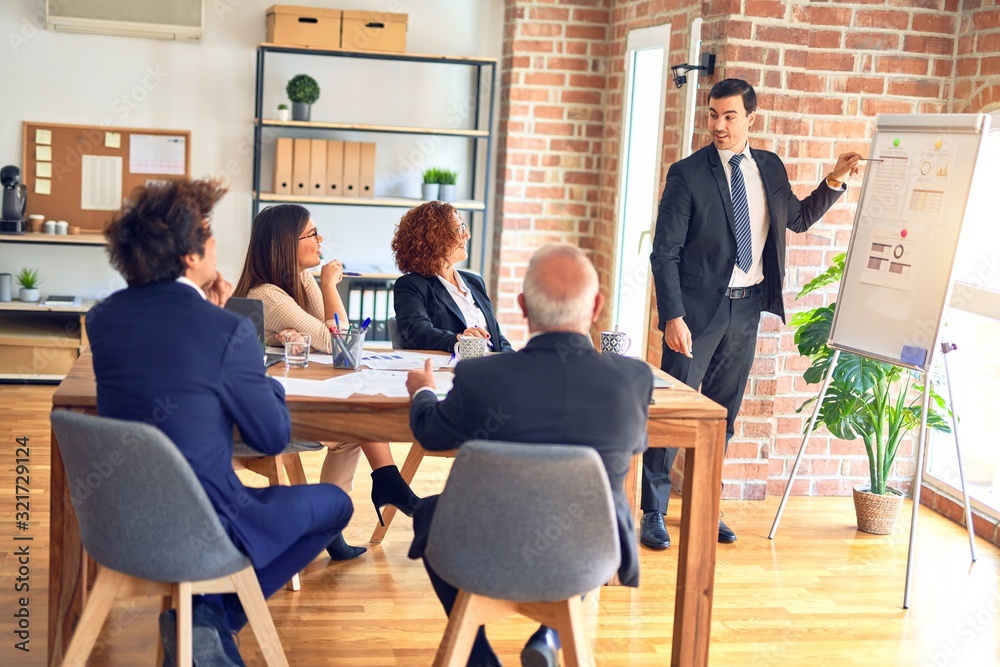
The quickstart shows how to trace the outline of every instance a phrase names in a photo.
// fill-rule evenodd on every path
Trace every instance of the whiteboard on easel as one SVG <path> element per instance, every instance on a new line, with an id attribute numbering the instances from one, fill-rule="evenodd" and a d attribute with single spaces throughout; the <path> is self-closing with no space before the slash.
<path id="1" fill-rule="evenodd" d="M 830 336 L 831 347 L 922 371 L 928 370 L 945 306 L 950 298 L 954 261 L 971 193 L 983 190 L 974 186 L 983 141 L 991 123 L 986 114 L 945 114 L 941 115 L 878 115 L 877 120 L 850 243 Z"/>

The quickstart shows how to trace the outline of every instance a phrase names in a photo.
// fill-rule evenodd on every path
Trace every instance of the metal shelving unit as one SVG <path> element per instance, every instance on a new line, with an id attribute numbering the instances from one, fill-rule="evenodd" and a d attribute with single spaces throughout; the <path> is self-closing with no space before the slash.
<path id="1" fill-rule="evenodd" d="M 421 204 L 424 200 L 399 197 L 308 197 L 262 192 L 261 181 L 263 134 L 265 126 L 272 132 L 301 129 L 313 130 L 444 136 L 471 141 L 470 177 L 472 199 L 452 202 L 455 207 L 469 213 L 470 231 L 480 235 L 480 250 L 476 269 L 484 269 L 489 227 L 487 205 L 489 194 L 489 178 L 478 174 L 481 143 L 485 142 L 485 168 L 488 174 L 493 148 L 492 128 L 494 119 L 497 64 L 496 58 L 488 58 L 366 51 L 330 50 L 281 46 L 264 43 L 257 50 L 254 119 L 253 192 L 252 216 L 256 216 L 262 204 L 275 202 L 347 206 L 410 208 Z M 281 121 L 263 118 L 264 75 L 267 54 L 286 54 L 399 62 L 439 64 L 445 66 L 474 68 L 475 73 L 473 117 L 476 125 L 470 129 L 443 128 L 327 122 Z M 488 106 L 485 115 L 480 107 L 484 85 L 489 85 Z"/>

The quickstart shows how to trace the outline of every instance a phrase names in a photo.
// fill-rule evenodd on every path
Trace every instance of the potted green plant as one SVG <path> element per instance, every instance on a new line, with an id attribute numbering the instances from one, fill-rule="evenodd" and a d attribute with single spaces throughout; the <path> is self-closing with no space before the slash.
<path id="1" fill-rule="evenodd" d="M 277 120 L 282 121 L 288 121 L 290 118 L 290 110 L 287 104 L 283 103 L 277 104 Z"/>
<path id="2" fill-rule="evenodd" d="M 298 121 L 309 121 L 311 114 L 311 105 L 319 99 L 320 89 L 315 79 L 306 74 L 299 74 L 290 79 L 286 86 L 286 93 L 292 104 L 292 119 Z"/>
<path id="3" fill-rule="evenodd" d="M 34 303 L 40 301 L 40 291 L 38 287 L 41 281 L 39 273 L 37 269 L 22 268 L 17 274 L 16 279 L 20 286 L 19 299 L 23 302 Z"/>
<path id="4" fill-rule="evenodd" d="M 437 181 L 439 185 L 439 197 L 442 202 L 453 202 L 456 198 L 456 194 L 457 172 L 445 169 L 439 169 L 437 176 Z"/>
<path id="5" fill-rule="evenodd" d="M 842 351 L 819 411 L 816 427 L 822 424 L 837 438 L 851 441 L 859 437 L 864 441 L 869 465 L 869 484 L 853 488 L 859 530 L 877 534 L 890 534 L 902 505 L 903 493 L 887 485 L 901 440 L 909 432 L 920 427 L 922 411 L 922 392 L 931 391 L 931 407 L 927 419 L 928 426 L 942 432 L 951 432 L 945 417 L 948 413 L 944 400 L 934 390 L 916 382 L 917 374 L 895 365 Z M 810 359 L 811 364 L 802 377 L 810 384 L 822 383 L 829 369 L 834 352 L 828 344 L 836 303 L 795 314 L 790 322 L 800 354 Z M 838 282 L 843 276 L 846 253 L 835 256 L 830 267 L 803 287 L 796 298 L 800 298 L 830 284 Z M 815 397 L 804 402 L 798 411 L 814 407 Z"/>
<path id="6" fill-rule="evenodd" d="M 434 167 L 430 167 L 422 172 L 423 183 L 422 184 L 422 199 L 426 201 L 431 201 L 438 200 L 439 194 L 439 181 L 438 181 L 440 170 Z"/>

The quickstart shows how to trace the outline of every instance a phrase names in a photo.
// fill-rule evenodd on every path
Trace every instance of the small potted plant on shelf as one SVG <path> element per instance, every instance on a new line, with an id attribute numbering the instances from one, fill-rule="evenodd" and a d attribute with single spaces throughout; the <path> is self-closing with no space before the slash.
<path id="1" fill-rule="evenodd" d="M 40 300 L 40 291 L 38 287 L 41 281 L 38 270 L 26 268 L 22 268 L 18 273 L 16 279 L 20 286 L 19 298 L 21 302 L 35 303 Z"/>
<path id="2" fill-rule="evenodd" d="M 823 424 L 835 437 L 845 440 L 860 438 L 864 441 L 869 467 L 869 484 L 854 487 L 854 498 L 859 530 L 876 534 L 890 534 L 902 505 L 903 493 L 886 485 L 903 435 L 920 427 L 923 391 L 931 390 L 931 408 L 927 418 L 928 427 L 947 433 L 951 431 L 944 417 L 948 412 L 943 399 L 932 389 L 914 382 L 916 374 L 899 366 L 842 351 L 819 412 L 816 427 Z M 793 315 L 789 325 L 795 330 L 795 342 L 800 353 L 812 362 L 802 377 L 810 384 L 823 383 L 834 354 L 828 343 L 836 303 Z M 846 254 L 836 255 L 830 268 L 804 286 L 796 299 L 842 279 Z M 814 409 L 815 397 L 806 401 L 798 410 Z"/>
<path id="3" fill-rule="evenodd" d="M 290 118 L 290 110 L 287 104 L 282 103 L 277 105 L 277 120 L 282 121 L 288 121 Z"/>
<path id="4" fill-rule="evenodd" d="M 422 199 L 426 201 L 433 201 L 438 199 L 439 195 L 439 177 L 440 169 L 432 167 L 422 171 L 423 182 L 422 187 Z"/>
<path id="5" fill-rule="evenodd" d="M 442 202 L 454 202 L 456 198 L 456 194 L 457 172 L 445 169 L 439 169 L 437 176 L 437 181 L 439 185 L 439 197 Z"/>
<path id="6" fill-rule="evenodd" d="M 320 89 L 315 79 L 306 74 L 300 74 L 293 77 L 286 86 L 286 91 L 288 98 L 292 103 L 292 119 L 298 121 L 309 121 L 311 114 L 311 105 L 319 99 Z"/>

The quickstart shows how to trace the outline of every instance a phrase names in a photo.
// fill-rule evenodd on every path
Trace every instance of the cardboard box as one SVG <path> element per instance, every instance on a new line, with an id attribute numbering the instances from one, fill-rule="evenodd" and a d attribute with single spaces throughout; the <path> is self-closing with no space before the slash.
<path id="1" fill-rule="evenodd" d="M 340 48 L 353 51 L 405 52 L 408 14 L 350 10 L 343 10 Z"/>
<path id="2" fill-rule="evenodd" d="M 266 42 L 286 46 L 296 46 L 326 49 L 336 49 L 340 47 L 341 25 L 341 10 L 294 6 L 274 5 L 267 10 L 266 21 L 267 31 Z"/>
<path id="3" fill-rule="evenodd" d="M 37 375 L 66 375 L 79 355 L 81 340 L 78 333 L 78 326 L 69 325 L 60 319 L 36 315 L 19 315 L 15 317 L 5 317 L 0 324 L 0 374 Z"/>

